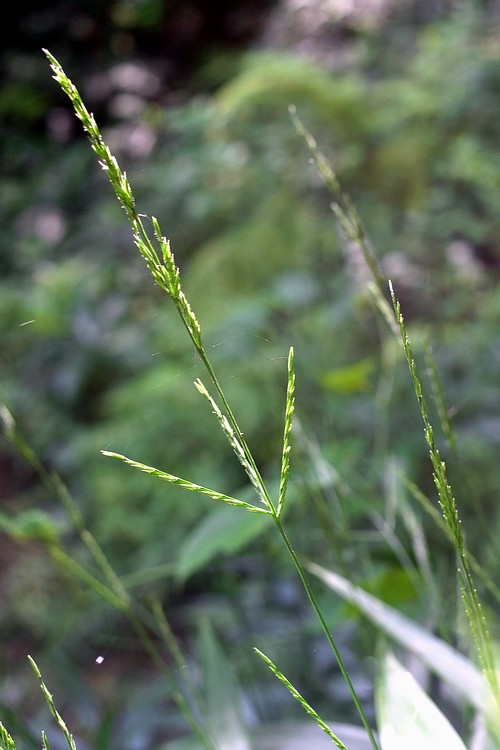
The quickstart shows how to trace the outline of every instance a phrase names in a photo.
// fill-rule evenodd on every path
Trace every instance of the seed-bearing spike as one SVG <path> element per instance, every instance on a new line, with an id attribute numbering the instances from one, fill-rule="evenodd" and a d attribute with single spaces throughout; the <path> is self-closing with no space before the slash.
<path id="1" fill-rule="evenodd" d="M 284 431 L 283 436 L 283 445 L 281 465 L 279 495 L 277 510 L 278 518 L 281 514 L 283 509 L 287 489 L 290 467 L 290 460 L 291 444 L 290 442 L 293 423 L 293 416 L 295 405 L 295 383 L 294 360 L 294 348 L 290 347 L 288 359 L 288 372 L 286 402 Z"/>
<path id="2" fill-rule="evenodd" d="M 136 461 L 121 454 L 102 450 L 102 455 L 113 458 L 117 458 L 130 466 L 160 479 L 189 491 L 208 496 L 214 500 L 221 501 L 233 506 L 242 507 L 250 512 L 263 514 L 269 514 L 269 510 L 250 504 L 227 495 L 160 470 L 156 468 Z"/>

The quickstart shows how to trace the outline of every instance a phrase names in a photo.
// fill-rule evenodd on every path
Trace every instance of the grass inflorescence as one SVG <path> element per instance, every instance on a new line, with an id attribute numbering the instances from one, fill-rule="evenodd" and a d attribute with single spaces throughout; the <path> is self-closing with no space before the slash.
<path id="1" fill-rule="evenodd" d="M 338 647 L 322 613 L 300 559 L 288 537 L 282 522 L 290 464 L 291 437 L 295 379 L 293 368 L 293 348 L 289 351 L 287 387 L 281 468 L 278 499 L 274 501 L 260 473 L 253 455 L 224 392 L 203 344 L 200 324 L 181 287 L 181 277 L 168 241 L 163 234 L 156 218 L 152 218 L 153 232 L 157 247 L 153 243 L 137 210 L 130 183 L 102 138 L 95 119 L 86 108 L 76 87 L 66 75 L 61 65 L 49 52 L 45 50 L 56 81 L 69 98 L 79 119 L 128 219 L 136 245 L 158 286 L 168 293 L 188 333 L 192 343 L 220 399 L 220 407 L 199 378 L 195 384 L 198 390 L 208 401 L 230 445 L 256 491 L 259 501 L 272 519 L 303 585 L 308 598 L 337 661 L 363 725 L 370 739 L 373 750 L 378 750 L 378 744 Z M 188 489 L 254 512 L 256 507 L 229 497 L 116 453 L 103 452 L 123 461 L 131 466 Z"/>

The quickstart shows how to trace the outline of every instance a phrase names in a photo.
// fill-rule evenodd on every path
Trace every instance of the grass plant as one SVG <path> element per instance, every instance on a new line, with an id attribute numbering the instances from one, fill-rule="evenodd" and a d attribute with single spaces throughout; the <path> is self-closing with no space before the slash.
<path id="1" fill-rule="evenodd" d="M 369 721 L 334 634 L 329 627 L 310 580 L 311 575 L 317 576 L 360 608 L 395 639 L 398 631 L 418 633 L 388 610 L 379 609 L 376 600 L 351 588 L 335 574 L 303 561 L 290 538 L 286 525 L 287 495 L 291 465 L 295 399 L 294 348 L 289 347 L 278 489 L 275 495 L 264 480 L 244 433 L 222 386 L 204 342 L 201 325 L 184 292 L 181 275 L 168 241 L 155 217 L 150 220 L 138 211 L 129 181 L 103 139 L 95 119 L 85 106 L 77 89 L 53 55 L 45 50 L 56 81 L 69 98 L 131 227 L 134 241 L 156 284 L 170 297 L 205 373 L 206 383 L 199 377 L 193 385 L 207 403 L 255 492 L 255 502 L 243 500 L 138 461 L 120 453 L 102 450 L 103 455 L 121 461 L 130 467 L 188 491 L 266 518 L 274 528 L 302 585 L 321 630 L 334 656 L 365 731 L 372 750 L 388 750 L 394 747 L 411 747 L 404 733 L 395 738 L 387 729 L 395 716 L 386 706 L 395 696 L 394 689 L 408 691 L 404 696 L 407 705 L 401 709 L 405 714 L 418 704 L 424 722 L 429 721 L 428 733 L 439 726 L 440 737 L 450 737 L 450 747 L 461 748 L 461 740 L 455 740 L 441 714 L 424 699 L 392 656 L 383 659 L 379 739 Z M 496 706 L 495 713 L 500 712 L 500 689 L 490 636 L 473 576 L 482 569 L 469 552 L 465 542 L 458 508 L 435 437 L 424 392 L 398 299 L 392 285 L 387 283 L 371 248 L 362 224 L 348 196 L 343 193 L 335 172 L 292 107 L 290 113 L 297 132 L 304 141 L 319 172 L 333 196 L 332 207 L 344 235 L 357 249 L 364 259 L 372 277 L 371 291 L 391 335 L 397 337 L 405 356 L 423 423 L 441 514 L 431 505 L 430 512 L 453 545 L 458 563 L 457 579 L 467 620 L 476 648 L 478 661 Z M 183 657 L 159 603 L 148 612 L 136 604 L 116 574 L 98 543 L 88 531 L 69 493 L 58 478 L 50 474 L 18 434 L 12 416 L 4 410 L 3 420 L 6 433 L 65 506 L 80 537 L 96 564 L 99 576 L 87 570 L 62 549 L 56 540 L 46 540 L 49 550 L 56 561 L 80 579 L 104 600 L 129 618 L 146 650 L 160 669 L 164 667 L 163 659 L 148 630 L 149 624 L 154 627 L 177 665 L 182 665 Z M 210 729 L 210 714 L 193 685 L 185 692 L 180 684 L 174 696 L 194 735 L 207 750 L 218 750 L 224 745 Z M 267 655 L 256 647 L 255 651 L 319 727 L 340 750 L 349 749 Z M 456 446 L 433 360 L 428 357 L 431 378 L 445 437 L 452 447 Z M 29 658 L 53 717 L 63 733 L 70 750 L 76 750 L 74 740 L 57 709 L 34 660 Z M 0 723 L 0 750 L 15 750 L 14 740 Z M 441 644 L 427 640 L 433 659 L 443 658 Z M 42 747 L 51 750 L 47 735 L 42 733 Z M 426 503 L 416 488 L 417 501 Z"/>
<path id="2" fill-rule="evenodd" d="M 290 463 L 290 437 L 294 404 L 295 377 L 293 367 L 293 348 L 289 350 L 286 407 L 279 495 L 277 501 L 273 501 L 241 429 L 216 374 L 203 343 L 200 324 L 182 289 L 180 273 L 167 239 L 163 234 L 156 218 L 151 219 L 156 247 L 147 232 L 142 217 L 137 211 L 131 187 L 125 174 L 103 140 L 95 119 L 85 106 L 76 87 L 67 76 L 59 62 L 46 50 L 55 79 L 69 98 L 90 140 L 91 145 L 108 177 L 118 200 L 125 212 L 133 233 L 134 240 L 156 283 L 170 296 L 195 349 L 220 400 L 221 407 L 199 379 L 195 384 L 198 390 L 208 401 L 237 458 L 255 489 L 262 507 L 233 498 L 118 454 L 104 451 L 104 455 L 117 458 L 135 468 L 188 490 L 206 495 L 253 512 L 265 513 L 271 517 L 294 566 L 347 685 L 353 701 L 374 750 L 379 750 L 378 744 L 334 637 L 329 628 L 314 594 L 305 569 L 288 537 L 282 520 Z"/>

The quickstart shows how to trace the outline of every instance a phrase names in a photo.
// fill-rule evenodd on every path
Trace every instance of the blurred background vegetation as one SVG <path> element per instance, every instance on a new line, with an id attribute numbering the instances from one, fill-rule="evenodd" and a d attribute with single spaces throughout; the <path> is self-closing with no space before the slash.
<path id="1" fill-rule="evenodd" d="M 446 636 L 455 607 L 452 554 L 437 530 L 410 500 L 399 472 L 434 497 L 422 431 L 404 362 L 374 308 L 364 264 L 338 231 L 326 192 L 286 112 L 292 103 L 335 167 L 362 218 L 385 274 L 393 280 L 418 353 L 430 341 L 457 437 L 458 455 L 447 451 L 470 547 L 493 577 L 498 568 L 500 401 L 500 238 L 500 8 L 496 2 L 365 2 L 241 0 L 229 2 L 133 0 L 61 2 L 16 5 L 2 31 L 0 112 L 2 141 L 0 266 L 1 396 L 40 461 L 64 480 L 85 521 L 129 589 L 142 602 L 159 596 L 187 653 L 196 655 L 199 619 L 208 614 L 245 687 L 248 710 L 261 720 L 293 714 L 289 697 L 252 660 L 251 645 L 267 650 L 287 675 L 333 718 L 350 716 L 349 700 L 277 542 L 258 518 L 187 495 L 102 458 L 100 449 L 112 449 L 224 492 L 246 494 L 245 480 L 193 384 L 199 368 L 171 307 L 154 286 L 132 244 L 126 222 L 66 102 L 52 80 L 41 47 L 51 50 L 77 85 L 131 182 L 141 211 L 157 216 L 172 245 L 215 363 L 266 480 L 278 481 L 287 351 L 294 344 L 297 364 L 297 424 L 288 524 L 301 553 L 338 570 Z M 47 681 L 66 691 L 69 715 L 92 747 L 152 748 L 180 728 L 164 694 L 148 680 L 148 660 L 125 621 L 51 559 L 50 546 L 57 538 L 80 564 L 91 565 L 63 508 L 15 447 L 5 438 L 0 444 L 0 639 L 0 713 L 37 716 L 24 655 L 35 652 Z M 319 591 L 369 705 L 374 633 L 356 614 Z M 106 654 L 105 669 L 94 666 L 98 654 Z"/>

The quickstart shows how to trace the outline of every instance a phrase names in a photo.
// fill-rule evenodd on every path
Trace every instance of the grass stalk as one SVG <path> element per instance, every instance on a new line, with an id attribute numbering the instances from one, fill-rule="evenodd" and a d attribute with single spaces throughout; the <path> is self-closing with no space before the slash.
<path id="1" fill-rule="evenodd" d="M 393 333 L 400 339 L 405 354 L 424 427 L 425 436 L 433 469 L 433 475 L 445 527 L 455 549 L 459 565 L 457 573 L 461 595 L 470 630 L 472 634 L 480 663 L 495 701 L 500 709 L 500 686 L 493 656 L 490 637 L 482 607 L 472 575 L 470 558 L 464 540 L 456 501 L 447 478 L 447 469 L 436 445 L 433 428 L 429 419 L 427 406 L 400 307 L 389 281 L 389 289 L 393 315 L 385 297 L 387 282 L 369 245 L 363 225 L 348 196 L 342 190 L 334 170 L 318 146 L 314 138 L 307 130 L 292 106 L 289 110 L 293 124 L 307 146 L 317 170 L 334 198 L 332 208 L 348 241 L 352 242 L 362 254 L 373 279 L 370 289 L 376 304 Z M 453 431 L 446 411 L 438 377 L 429 353 L 427 358 L 430 365 L 430 375 L 439 416 L 445 437 L 451 448 L 455 447 Z"/>
<path id="2" fill-rule="evenodd" d="M 291 105 L 288 110 L 293 124 L 298 134 L 302 138 L 310 153 L 313 161 L 319 174 L 324 181 L 334 200 L 331 207 L 338 220 L 340 226 L 346 237 L 361 253 L 382 296 L 386 294 L 386 279 L 368 242 L 363 225 L 349 197 L 342 189 L 334 170 L 325 156 L 319 148 L 315 139 L 305 127 L 297 114 L 295 106 Z"/>
<path id="3" fill-rule="evenodd" d="M 293 406 L 293 351 L 289 354 L 287 399 L 280 485 L 281 491 L 276 505 L 272 500 L 252 454 L 203 345 L 200 325 L 182 290 L 180 273 L 177 267 L 168 241 L 162 234 L 157 219 L 151 218 L 158 250 L 153 244 L 137 211 L 131 188 L 125 173 L 121 172 L 117 162 L 102 138 L 95 120 L 85 107 L 77 89 L 68 78 L 60 64 L 49 52 L 45 50 L 56 81 L 71 100 L 76 114 L 81 121 L 100 162 L 108 177 L 131 226 L 136 246 L 143 257 L 156 283 L 169 294 L 199 357 L 216 391 L 222 405 L 222 411 L 199 380 L 196 386 L 208 399 L 227 436 L 236 455 L 254 486 L 265 509 L 272 517 L 326 638 L 333 652 L 374 750 L 378 750 L 378 745 L 335 641 L 328 627 L 307 577 L 305 570 L 286 533 L 281 520 L 289 468 L 289 444 Z M 183 482 L 186 488 L 203 492 L 207 488 L 198 488 L 190 483 L 117 454 L 110 454 L 137 468 L 177 484 Z M 351 227 L 352 231 L 357 231 L 356 227 Z"/>
<path id="4" fill-rule="evenodd" d="M 345 681 L 354 704 L 372 746 L 373 750 L 379 750 L 378 744 L 373 731 L 366 716 L 365 712 L 336 642 L 327 624 L 313 591 L 304 567 L 294 549 L 279 518 L 275 517 L 274 520 L 285 547 L 291 559 L 302 584 L 309 601 L 329 645 L 334 655 L 344 680 Z"/>
<path id="5" fill-rule="evenodd" d="M 490 637 L 482 606 L 474 582 L 468 553 L 466 548 L 456 501 L 447 477 L 447 469 L 435 441 L 434 431 L 429 419 L 427 406 L 401 309 L 391 283 L 390 290 L 396 320 L 399 326 L 401 339 L 424 427 L 424 432 L 433 469 L 433 476 L 438 495 L 438 500 L 444 520 L 455 549 L 459 566 L 457 572 L 460 591 L 469 626 L 474 640 L 479 661 L 495 701 L 500 709 L 500 687 L 492 650 Z"/>

